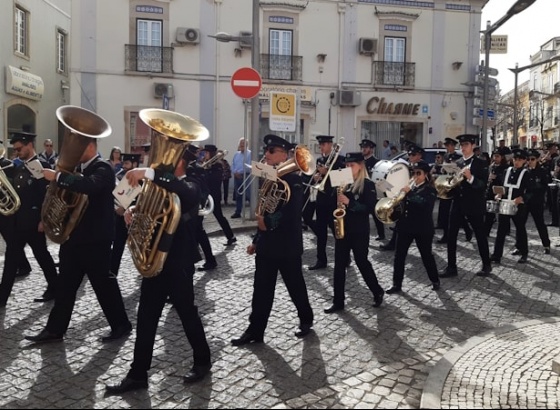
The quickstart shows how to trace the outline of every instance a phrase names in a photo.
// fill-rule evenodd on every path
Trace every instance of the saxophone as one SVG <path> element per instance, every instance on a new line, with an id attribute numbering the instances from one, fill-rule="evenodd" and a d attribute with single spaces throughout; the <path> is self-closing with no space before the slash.
<path id="1" fill-rule="evenodd" d="M 342 202 L 338 202 L 337 207 L 333 213 L 334 220 L 335 236 L 336 239 L 344 239 L 345 235 L 345 231 L 344 218 L 346 214 L 346 206 Z M 346 189 L 346 185 L 342 185 L 337 187 L 337 195 L 342 195 Z"/>

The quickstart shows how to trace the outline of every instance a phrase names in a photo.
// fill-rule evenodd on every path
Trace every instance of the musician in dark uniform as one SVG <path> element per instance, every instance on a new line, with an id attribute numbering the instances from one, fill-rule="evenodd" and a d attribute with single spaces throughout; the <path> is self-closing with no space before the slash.
<path id="1" fill-rule="evenodd" d="M 528 200 L 526 205 L 527 211 L 527 217 L 531 214 L 543 245 L 545 254 L 550 254 L 550 240 L 544 218 L 544 212 L 545 196 L 550 180 L 550 176 L 545 169 L 540 166 L 539 159 L 540 155 L 539 151 L 533 149 L 528 151 L 528 163 L 529 181 L 527 187 Z"/>
<path id="2" fill-rule="evenodd" d="M 300 338 L 306 336 L 310 331 L 313 324 L 313 312 L 309 302 L 308 293 L 302 271 L 302 262 L 303 244 L 301 220 L 301 214 L 303 203 L 303 186 L 301 177 L 295 171 L 281 177 L 287 183 L 291 191 L 290 201 L 280 204 L 273 213 L 267 213 L 263 211 L 263 215 L 257 215 L 258 230 L 253 242 L 247 249 L 247 253 L 251 255 L 256 253 L 255 270 L 252 301 L 252 309 L 247 330 L 238 338 L 231 341 L 232 345 L 239 346 L 251 343 L 262 343 L 273 304 L 278 272 L 280 272 L 292 301 L 297 309 L 299 320 L 299 331 L 294 334 Z M 288 160 L 288 151 L 293 147 L 288 141 L 275 135 L 270 134 L 263 137 L 266 148 L 265 160 L 268 165 L 278 165 Z"/>
<path id="3" fill-rule="evenodd" d="M 124 213 L 126 209 L 116 201 L 115 206 L 115 237 L 112 245 L 111 256 L 111 272 L 116 276 L 118 276 L 122 257 L 125 249 L 128 236 L 128 229 L 124 220 Z M 141 155 L 125 153 L 121 155 L 122 167 L 116 175 L 117 180 L 121 181 L 126 173 L 127 172 L 139 166 L 140 159 Z"/>
<path id="4" fill-rule="evenodd" d="M 451 200 L 440 199 L 438 210 L 438 221 L 442 228 L 443 232 L 443 236 L 436 243 L 445 244 L 448 240 L 449 220 L 452 202 Z M 460 154 L 456 152 L 456 145 L 458 141 L 452 138 L 445 138 L 444 145 L 447 151 L 444 155 L 444 163 L 456 163 L 461 158 Z M 472 240 L 472 231 L 465 218 L 460 222 L 465 232 L 467 241 Z"/>
<path id="5" fill-rule="evenodd" d="M 377 201 L 377 196 L 374 182 L 369 179 L 365 165 L 364 157 L 360 151 L 356 153 L 347 153 L 345 157 L 346 167 L 351 167 L 354 183 L 348 187 L 336 188 L 337 196 L 337 208 L 345 208 L 344 225 L 344 237 L 335 241 L 334 295 L 332 306 L 323 311 L 328 314 L 344 309 L 346 272 L 350 256 L 352 250 L 357 267 L 373 296 L 373 306 L 378 307 L 382 304 L 384 291 L 379 284 L 372 265 L 368 258 L 370 230 L 369 216 Z"/>
<path id="6" fill-rule="evenodd" d="M 375 166 L 380 160 L 375 157 L 374 152 L 376 145 L 373 141 L 364 138 L 360 144 L 361 150 L 365 160 L 365 164 L 368 175 L 371 178 L 372 173 Z M 385 228 L 383 223 L 379 219 L 375 217 L 374 208 L 371 213 L 375 224 L 378 235 L 375 239 L 379 241 L 385 240 Z"/>
<path id="7" fill-rule="evenodd" d="M 555 142 L 546 144 L 547 153 L 541 160 L 542 165 L 549 173 L 553 178 L 560 179 L 560 164 L 558 164 L 558 144 Z M 559 226 L 558 188 L 558 184 L 548 188 L 548 194 L 549 208 L 552 217 L 549 226 Z"/>
<path id="8" fill-rule="evenodd" d="M 185 155 L 179 162 L 173 174 L 149 168 L 139 168 L 127 173 L 126 177 L 132 186 L 138 185 L 139 181 L 144 178 L 151 179 L 159 186 L 178 195 L 180 199 L 182 216 L 171 242 L 170 248 L 162 272 L 154 277 L 142 279 L 141 291 L 137 321 L 137 334 L 134 351 L 134 358 L 127 376 L 118 385 L 108 385 L 106 389 L 108 394 L 120 394 L 130 391 L 148 388 L 148 372 L 151 367 L 154 346 L 159 320 L 168 297 L 170 298 L 181 320 L 185 334 L 193 350 L 193 367 L 183 378 L 184 383 L 193 383 L 201 380 L 211 371 L 211 354 L 201 319 L 195 301 L 193 278 L 195 270 L 194 264 L 200 260 L 196 237 L 196 223 L 201 200 L 201 189 L 196 183 L 186 181 L 186 168 L 192 157 Z M 134 208 L 130 207 L 125 215 L 128 224 L 134 217 Z"/>
<path id="9" fill-rule="evenodd" d="M 415 241 L 419 251 L 425 268 L 432 285 L 432 290 L 438 290 L 440 286 L 436 262 L 432 250 L 432 243 L 434 235 L 433 214 L 434 205 L 437 198 L 436 191 L 430 183 L 430 166 L 425 160 L 412 165 L 413 183 L 412 187 L 408 185 L 401 189 L 407 194 L 404 200 L 404 212 L 397 225 L 398 234 L 394 260 L 393 283 L 392 287 L 387 290 L 388 295 L 401 292 L 404 277 L 406 257 L 411 244 Z"/>
<path id="10" fill-rule="evenodd" d="M 15 219 L 13 215 L 7 216 L 0 213 L 0 234 L 6 243 L 14 237 L 15 233 Z M 13 185 L 13 177 L 15 169 L 15 164 L 4 157 L 6 151 L 1 140 L 0 143 L 0 169 L 2 169 L 12 187 Z M 31 273 L 31 267 L 25 253 L 24 249 L 22 249 L 19 257 L 17 257 L 18 261 L 18 267 L 16 276 L 25 276 Z"/>
<path id="11" fill-rule="evenodd" d="M 50 301 L 54 298 L 57 285 L 57 271 L 52 257 L 47 248 L 46 238 L 41 221 L 41 211 L 48 183 L 45 179 L 35 177 L 28 168 L 28 163 L 38 160 L 43 168 L 50 168 L 48 163 L 40 160 L 35 151 L 35 134 L 19 132 L 13 134 L 10 142 L 22 163 L 16 166 L 13 172 L 13 186 L 20 199 L 21 205 L 13 217 L 13 226 L 14 230 L 7 243 L 4 271 L 0 285 L 0 306 L 5 306 L 11 293 L 25 246 L 29 244 L 38 263 L 43 271 L 48 287 L 41 297 L 34 300 L 36 302 Z"/>
<path id="12" fill-rule="evenodd" d="M 484 216 L 486 212 L 486 199 L 485 195 L 488 178 L 488 163 L 474 156 L 473 149 L 478 136 L 470 134 L 463 134 L 458 137 L 461 147 L 463 157 L 456 162 L 461 169 L 463 178 L 458 187 L 452 190 L 452 202 L 447 246 L 448 264 L 445 270 L 440 276 L 444 278 L 458 276 L 456 258 L 458 232 L 465 218 L 473 228 L 482 262 L 482 269 L 477 272 L 477 276 L 488 276 L 492 270 L 487 237 L 484 226 Z"/>
<path id="13" fill-rule="evenodd" d="M 517 213 L 513 216 L 502 214 L 498 215 L 498 229 L 494 249 L 491 260 L 496 263 L 500 263 L 504 247 L 508 224 L 503 223 L 512 219 L 516 228 L 516 245 L 517 251 L 513 254 L 522 256 L 517 263 L 526 263 L 528 256 L 528 241 L 526 227 L 527 216 L 528 210 L 526 205 L 530 200 L 531 195 L 527 190 L 530 178 L 528 170 L 525 167 L 528 155 L 527 151 L 519 149 L 513 151 L 514 159 L 514 163 L 513 167 L 509 167 L 504 176 L 504 185 L 505 191 L 504 195 L 497 195 L 503 200 L 512 200 L 517 206 Z"/>
<path id="14" fill-rule="evenodd" d="M 312 221 L 308 224 L 317 237 L 317 260 L 315 265 L 307 267 L 310 270 L 323 269 L 327 267 L 327 260 L 326 249 L 329 226 L 332 232 L 333 226 L 332 213 L 336 207 L 336 198 L 327 174 L 329 165 L 327 160 L 331 154 L 336 156 L 331 158 L 334 163 L 331 170 L 336 170 L 344 167 L 344 157 L 333 152 L 333 136 L 320 135 L 316 137 L 320 147 L 321 155 L 316 162 L 316 171 L 313 183 L 317 184 L 321 183 L 326 176 L 327 180 L 324 186 L 324 192 L 317 191 L 316 208 L 316 219 Z"/>
<path id="15" fill-rule="evenodd" d="M 493 152 L 492 164 L 490 165 L 489 172 L 489 177 L 486 194 L 486 200 L 494 200 L 495 196 L 493 190 L 495 186 L 503 186 L 505 173 L 510 166 L 507 160 L 507 155 L 510 155 L 511 151 L 508 147 L 500 147 Z M 493 225 L 496 219 L 496 212 L 487 212 L 485 215 L 485 227 L 487 236 L 489 236 Z M 509 228 L 508 226 L 507 232 L 509 232 Z M 509 225 L 509 218 L 507 222 Z"/>
<path id="16" fill-rule="evenodd" d="M 110 163 L 102 159 L 98 152 L 97 139 L 89 138 L 87 146 L 80 159 L 80 164 L 75 174 L 45 169 L 43 173 L 47 181 L 56 181 L 59 188 L 73 192 L 88 195 L 88 204 L 81 220 L 72 231 L 67 241 L 60 246 L 60 272 L 54 306 L 50 313 L 46 326 L 39 334 L 25 338 L 36 343 L 61 341 L 69 326 L 74 307 L 77 292 L 86 273 L 111 329 L 109 334 L 101 338 L 101 342 L 110 342 L 131 334 L 132 326 L 127 316 L 117 278 L 110 271 L 111 247 L 114 236 L 115 219 L 113 191 L 115 187 L 115 174 Z M 65 155 L 62 151 L 60 159 Z"/>
<path id="17" fill-rule="evenodd" d="M 221 205 L 222 194 L 223 176 L 224 171 L 222 162 L 218 160 L 218 161 L 212 163 L 210 168 L 206 168 L 206 179 L 209 187 L 210 193 L 214 201 L 214 205 L 213 214 L 225 234 L 227 241 L 224 246 L 230 246 L 236 243 L 237 239 L 236 239 L 228 221 L 223 215 Z M 218 150 L 216 146 L 211 144 L 209 145 L 205 145 L 203 150 L 204 154 L 204 162 L 209 161 L 217 155 Z"/>

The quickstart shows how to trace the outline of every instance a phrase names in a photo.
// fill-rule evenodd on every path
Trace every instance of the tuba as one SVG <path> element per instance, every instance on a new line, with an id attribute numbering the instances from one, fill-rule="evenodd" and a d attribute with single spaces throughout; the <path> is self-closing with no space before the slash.
<path id="1" fill-rule="evenodd" d="M 58 120 L 65 128 L 62 144 L 56 166 L 56 170 L 62 173 L 74 174 L 75 168 L 80 164 L 80 160 L 91 140 L 104 138 L 110 135 L 112 131 L 111 126 L 103 118 L 92 112 L 80 107 L 67 105 L 59 107 L 56 111 L 56 116 Z M 52 181 L 49 186 L 42 206 L 41 217 L 46 235 L 52 241 L 59 244 L 64 243 L 79 223 L 88 205 L 88 199 L 87 195 L 74 192 L 58 187 L 56 181 Z"/>
<path id="2" fill-rule="evenodd" d="M 403 215 L 404 209 L 402 202 L 405 198 L 407 194 L 405 191 L 401 191 L 398 195 L 392 198 L 383 198 L 378 201 L 375 207 L 375 214 L 378 219 L 384 224 L 391 224 L 397 221 Z M 415 179 L 411 178 L 409 182 L 409 187 L 413 188 L 415 184 Z"/>
<path id="3" fill-rule="evenodd" d="M 291 195 L 291 191 L 288 183 L 279 178 L 289 173 L 299 171 L 307 175 L 312 175 L 315 171 L 313 158 L 308 148 L 304 145 L 299 145 L 295 148 L 293 157 L 280 165 L 277 170 L 277 180 L 266 179 L 259 190 L 259 197 L 256 209 L 256 216 L 264 216 L 275 212 L 281 206 L 290 200 Z"/>
<path id="4" fill-rule="evenodd" d="M 21 203 L 19 196 L 8 179 L 4 171 L 4 169 L 10 168 L 14 166 L 13 163 L 3 168 L 0 168 L 0 215 L 6 216 L 10 216 L 14 214 L 20 209 Z M 5 154 L 5 148 L 2 146 L 0 146 L 0 158 L 3 158 Z"/>
<path id="5" fill-rule="evenodd" d="M 179 197 L 174 193 L 168 191 L 149 180 L 144 180 L 141 192 L 138 197 L 133 220 L 129 228 L 128 246 L 134 263 L 141 275 L 148 278 L 156 276 L 162 271 L 169 249 L 169 240 L 174 234 L 181 219 L 181 206 Z M 197 121 L 187 116 L 175 112 L 159 109 L 145 109 L 140 111 L 139 115 L 142 121 L 151 128 L 151 146 L 149 160 L 150 168 L 173 174 L 189 143 L 204 140 L 209 137 L 209 131 Z"/>

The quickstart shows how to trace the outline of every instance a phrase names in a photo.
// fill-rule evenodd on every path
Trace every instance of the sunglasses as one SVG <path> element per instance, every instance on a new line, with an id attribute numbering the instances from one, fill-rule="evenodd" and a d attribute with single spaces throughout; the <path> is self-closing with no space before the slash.
<path id="1" fill-rule="evenodd" d="M 423 175 L 423 171 L 415 171 L 411 173 L 413 174 L 411 175 L 417 176 L 421 176 Z"/>
<path id="2" fill-rule="evenodd" d="M 537 158 L 529 158 L 529 161 L 537 161 Z"/>
<path id="3" fill-rule="evenodd" d="M 45 147 L 53 147 L 53 145 L 51 144 L 45 144 Z"/>
<path id="4" fill-rule="evenodd" d="M 270 154 L 274 154 L 278 150 L 282 151 L 281 149 L 274 147 L 270 147 L 265 150 Z"/>

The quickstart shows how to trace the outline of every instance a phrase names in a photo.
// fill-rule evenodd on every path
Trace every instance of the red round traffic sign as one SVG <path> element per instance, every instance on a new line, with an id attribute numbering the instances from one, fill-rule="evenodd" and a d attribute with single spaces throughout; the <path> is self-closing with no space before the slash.
<path id="1" fill-rule="evenodd" d="M 258 95 L 262 86 L 262 80 L 258 71 L 250 67 L 244 67 L 237 70 L 231 77 L 231 88 L 238 97 L 246 99 L 250 99 Z"/>

